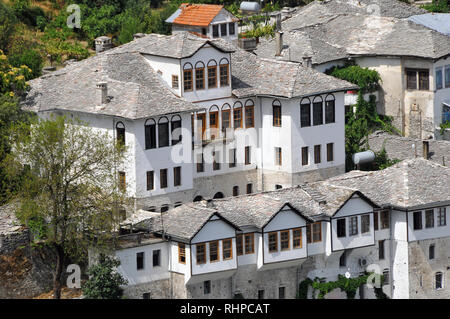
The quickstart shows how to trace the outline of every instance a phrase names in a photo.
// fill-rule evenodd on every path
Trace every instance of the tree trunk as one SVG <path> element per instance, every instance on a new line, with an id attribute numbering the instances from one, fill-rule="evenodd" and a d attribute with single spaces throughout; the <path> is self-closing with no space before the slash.
<path id="1" fill-rule="evenodd" d="M 54 290 L 53 297 L 55 299 L 60 299 L 61 295 L 62 279 L 63 269 L 65 258 L 64 248 L 61 245 L 55 244 L 56 256 L 57 260 L 56 261 L 56 267 L 53 279 L 53 292 Z"/>

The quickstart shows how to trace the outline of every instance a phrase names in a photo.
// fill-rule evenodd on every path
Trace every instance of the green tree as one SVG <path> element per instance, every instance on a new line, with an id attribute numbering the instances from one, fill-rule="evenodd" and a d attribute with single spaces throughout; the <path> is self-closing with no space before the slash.
<path id="1" fill-rule="evenodd" d="M 26 82 L 26 78 L 30 76 L 32 72 L 30 68 L 25 65 L 21 65 L 20 67 L 14 67 L 9 64 L 7 56 L 3 54 L 3 50 L 0 50 L 0 95 L 6 94 L 12 97 L 16 96 L 17 94 L 21 94 L 28 88 L 28 84 Z"/>
<path id="2" fill-rule="evenodd" d="M 120 299 L 123 293 L 123 289 L 120 286 L 127 284 L 127 280 L 124 279 L 122 275 L 116 272 L 116 268 L 120 265 L 120 261 L 114 258 L 101 254 L 98 263 L 90 267 L 88 271 L 90 278 L 82 286 L 82 290 L 85 297 L 89 299 Z"/>
<path id="3" fill-rule="evenodd" d="M 11 10 L 0 0 L 0 49 L 6 49 L 15 30 L 15 25 L 17 21 L 15 16 Z"/>
<path id="4" fill-rule="evenodd" d="M 31 49 L 27 49 L 20 53 L 14 53 L 9 55 L 8 58 L 9 63 L 13 66 L 19 68 L 24 65 L 28 67 L 32 71 L 24 77 L 28 80 L 38 77 L 42 75 L 43 59 L 40 54 L 35 50 Z"/>
<path id="5" fill-rule="evenodd" d="M 53 282 L 55 299 L 60 299 L 63 269 L 66 261 L 83 261 L 90 246 L 94 243 L 97 247 L 107 246 L 111 241 L 113 232 L 119 220 L 119 210 L 126 204 L 126 196 L 119 188 L 116 168 L 124 161 L 124 146 L 116 143 L 108 133 L 97 131 L 78 120 L 68 120 L 62 116 L 58 117 L 36 121 L 27 127 L 20 126 L 15 130 L 14 141 L 11 153 L 5 158 L 4 165 L 9 176 L 24 176 L 18 196 L 22 204 L 17 214 L 19 220 L 30 227 L 37 224 L 37 229 L 31 229 L 34 233 L 38 233 L 39 243 L 53 248 L 56 258 Z M 45 227 L 40 223 L 35 221 L 45 221 Z"/>

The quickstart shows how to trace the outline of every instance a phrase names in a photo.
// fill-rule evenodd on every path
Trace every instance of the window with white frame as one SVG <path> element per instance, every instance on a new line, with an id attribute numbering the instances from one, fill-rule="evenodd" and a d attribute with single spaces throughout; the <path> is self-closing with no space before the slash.
<path id="1" fill-rule="evenodd" d="M 350 236 L 357 235 L 358 233 L 358 217 L 356 216 L 352 217 L 350 217 L 349 232 Z"/>
<path id="2" fill-rule="evenodd" d="M 437 217 L 438 226 L 446 226 L 446 207 L 442 207 L 438 209 L 438 219 Z"/>

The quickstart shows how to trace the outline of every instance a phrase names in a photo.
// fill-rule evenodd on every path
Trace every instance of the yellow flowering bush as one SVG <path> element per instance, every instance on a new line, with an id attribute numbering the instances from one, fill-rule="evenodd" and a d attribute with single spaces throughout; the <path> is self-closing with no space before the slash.
<path id="1" fill-rule="evenodd" d="M 29 87 L 25 79 L 31 74 L 32 70 L 25 65 L 23 65 L 19 68 L 11 66 L 8 62 L 6 55 L 0 49 L 0 94 L 5 94 L 7 93 L 12 96 L 16 93 L 20 93 L 26 90 Z"/>

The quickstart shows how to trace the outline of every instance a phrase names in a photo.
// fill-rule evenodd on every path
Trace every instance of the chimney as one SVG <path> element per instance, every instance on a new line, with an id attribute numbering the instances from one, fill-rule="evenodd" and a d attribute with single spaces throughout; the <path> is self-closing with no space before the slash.
<path id="1" fill-rule="evenodd" d="M 312 58 L 309 56 L 304 56 L 303 59 L 303 66 L 311 68 L 312 66 Z"/>
<path id="2" fill-rule="evenodd" d="M 111 40 L 112 39 L 106 36 L 102 36 L 95 39 L 95 47 L 96 53 L 104 52 L 105 51 L 113 47 Z"/>
<path id="3" fill-rule="evenodd" d="M 428 160 L 429 150 L 429 141 L 425 140 L 423 142 L 423 158 Z"/>
<path id="4" fill-rule="evenodd" d="M 282 31 L 278 31 L 277 33 L 276 31 L 276 56 L 280 56 L 282 51 L 283 45 L 283 33 Z"/>
<path id="5" fill-rule="evenodd" d="M 107 103 L 107 82 L 98 82 L 96 86 L 96 101 L 97 105 L 101 105 Z"/>

